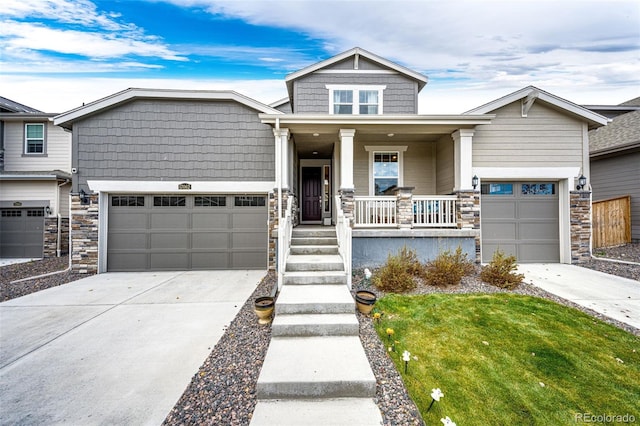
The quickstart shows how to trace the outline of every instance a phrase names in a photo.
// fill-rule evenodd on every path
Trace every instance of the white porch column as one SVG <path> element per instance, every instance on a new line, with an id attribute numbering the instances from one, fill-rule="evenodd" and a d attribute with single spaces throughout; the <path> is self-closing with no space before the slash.
<path id="1" fill-rule="evenodd" d="M 341 176 L 340 185 L 340 189 L 354 189 L 353 173 L 354 149 L 354 141 L 355 129 L 340 129 L 339 136 L 340 134 L 340 178 Z"/>
<path id="2" fill-rule="evenodd" d="M 290 170 L 289 161 L 289 138 L 290 132 L 288 128 L 283 128 L 279 130 L 281 160 L 280 164 L 281 166 L 281 185 L 282 189 L 289 189 L 289 168 Z"/>
<path id="3" fill-rule="evenodd" d="M 473 175 L 472 166 L 472 140 L 475 130 L 471 129 L 460 129 L 451 134 L 454 141 L 454 191 L 467 190 L 472 190 L 472 179 Z"/>

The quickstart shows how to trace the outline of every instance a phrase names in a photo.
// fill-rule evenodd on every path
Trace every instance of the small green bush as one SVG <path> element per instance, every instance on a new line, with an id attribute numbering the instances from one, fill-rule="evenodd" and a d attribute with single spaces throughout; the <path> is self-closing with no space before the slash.
<path id="1" fill-rule="evenodd" d="M 432 261 L 427 263 L 425 268 L 423 277 L 426 283 L 430 285 L 444 287 L 459 285 L 464 276 L 470 274 L 474 271 L 474 264 L 467 258 L 467 254 L 462 252 L 460 245 L 453 254 L 449 250 L 442 252 Z"/>
<path id="2" fill-rule="evenodd" d="M 389 254 L 386 262 L 373 276 L 372 281 L 375 287 L 385 292 L 400 293 L 406 292 L 416 288 L 416 283 L 414 279 L 414 275 L 419 275 L 422 270 L 422 266 L 418 260 L 415 250 L 408 249 L 405 245 L 396 255 Z"/>
<path id="3" fill-rule="evenodd" d="M 499 249 L 494 252 L 493 257 L 490 263 L 482 268 L 481 274 L 480 276 L 483 281 L 501 288 L 512 289 L 522 282 L 524 278 L 524 274 L 519 274 L 512 272 L 517 269 L 516 259 L 514 255 L 506 256 L 504 252 Z"/>

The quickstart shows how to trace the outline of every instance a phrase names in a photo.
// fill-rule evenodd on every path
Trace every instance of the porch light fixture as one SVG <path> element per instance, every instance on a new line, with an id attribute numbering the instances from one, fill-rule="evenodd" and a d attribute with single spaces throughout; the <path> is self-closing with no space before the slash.
<path id="1" fill-rule="evenodd" d="M 474 175 L 472 179 L 472 184 L 474 191 L 477 187 L 479 182 L 479 179 L 477 175 Z"/>
<path id="2" fill-rule="evenodd" d="M 582 173 L 581 175 L 578 179 L 578 185 L 576 185 L 576 189 L 579 190 L 583 190 L 586 185 L 587 179 Z"/>
<path id="3" fill-rule="evenodd" d="M 50 207 L 48 206 L 47 205 L 44 209 L 46 215 L 49 216 L 51 215 L 52 211 Z"/>
<path id="4" fill-rule="evenodd" d="M 388 137 L 392 137 L 396 134 L 392 133 L 388 133 L 387 137 L 388 135 Z"/>
<path id="5" fill-rule="evenodd" d="M 313 133 L 314 138 L 315 137 L 318 137 L 319 135 L 319 133 Z"/>
<path id="6" fill-rule="evenodd" d="M 79 193 L 80 200 L 82 205 L 86 205 L 89 204 L 89 199 L 88 194 L 83 190 L 85 189 L 81 189 Z"/>

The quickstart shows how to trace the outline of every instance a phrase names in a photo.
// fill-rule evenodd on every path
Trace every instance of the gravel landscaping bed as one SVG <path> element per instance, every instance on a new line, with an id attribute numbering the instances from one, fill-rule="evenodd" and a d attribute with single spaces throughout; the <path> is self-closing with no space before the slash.
<path id="1" fill-rule="evenodd" d="M 80 274 L 65 270 L 69 267 L 69 256 L 62 256 L 55 258 L 51 258 L 9 265 L 0 267 L 0 301 L 5 301 L 49 288 L 65 284 L 89 276 L 86 274 Z M 30 279 L 18 282 L 13 282 L 15 281 L 50 273 L 64 271 L 60 273 L 39 278 Z"/>
<path id="2" fill-rule="evenodd" d="M 259 325 L 252 306 L 255 297 L 266 295 L 275 284 L 275 274 L 271 273 L 266 276 L 240 310 L 210 354 L 196 373 L 175 406 L 165 420 L 164 425 L 216 424 L 225 425 L 248 425 L 256 403 L 256 384 L 271 336 L 270 325 Z M 399 374 L 374 329 L 370 317 L 358 313 L 361 340 L 377 381 L 376 401 L 383 415 L 384 425 L 424 425 L 416 406 L 408 395 Z M 32 274 L 40 274 L 66 268 L 68 258 L 59 258 L 67 260 L 31 262 L 31 264 L 12 265 L 0 268 L 2 283 L 0 290 L 0 301 L 60 284 L 66 280 L 82 278 L 87 275 L 65 273 L 9 285 L 9 282 Z M 482 282 L 476 275 L 464 277 L 461 285 L 447 289 L 436 288 L 420 284 L 414 294 L 443 293 L 486 293 L 509 292 Z M 520 284 L 512 293 L 543 297 L 578 309 L 639 336 L 639 330 L 616 321 L 546 292 L 530 284 Z M 640 266 L 595 259 L 583 266 L 634 279 L 640 279 Z M 640 246 L 636 244 L 613 249 L 610 255 L 627 260 L 639 259 Z M 354 278 L 354 290 L 364 288 L 376 292 L 380 298 L 384 294 L 363 281 L 362 271 L 356 271 Z"/>

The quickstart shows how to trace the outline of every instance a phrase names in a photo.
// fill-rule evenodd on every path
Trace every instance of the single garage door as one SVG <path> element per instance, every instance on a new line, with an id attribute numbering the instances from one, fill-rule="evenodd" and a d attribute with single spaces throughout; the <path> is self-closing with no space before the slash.
<path id="1" fill-rule="evenodd" d="M 559 203 L 557 182 L 490 182 L 481 184 L 481 207 L 482 261 L 489 263 L 496 249 L 500 249 L 507 254 L 514 255 L 520 263 L 559 262 L 560 251 L 559 244 Z"/>
<path id="2" fill-rule="evenodd" d="M 43 258 L 44 229 L 44 208 L 31 208 L 29 209 L 0 209 L 0 258 Z"/>
<path id="3" fill-rule="evenodd" d="M 107 261 L 107 271 L 187 270 L 267 268 L 267 223 L 268 217 L 266 195 L 111 195 L 109 199 Z"/>

